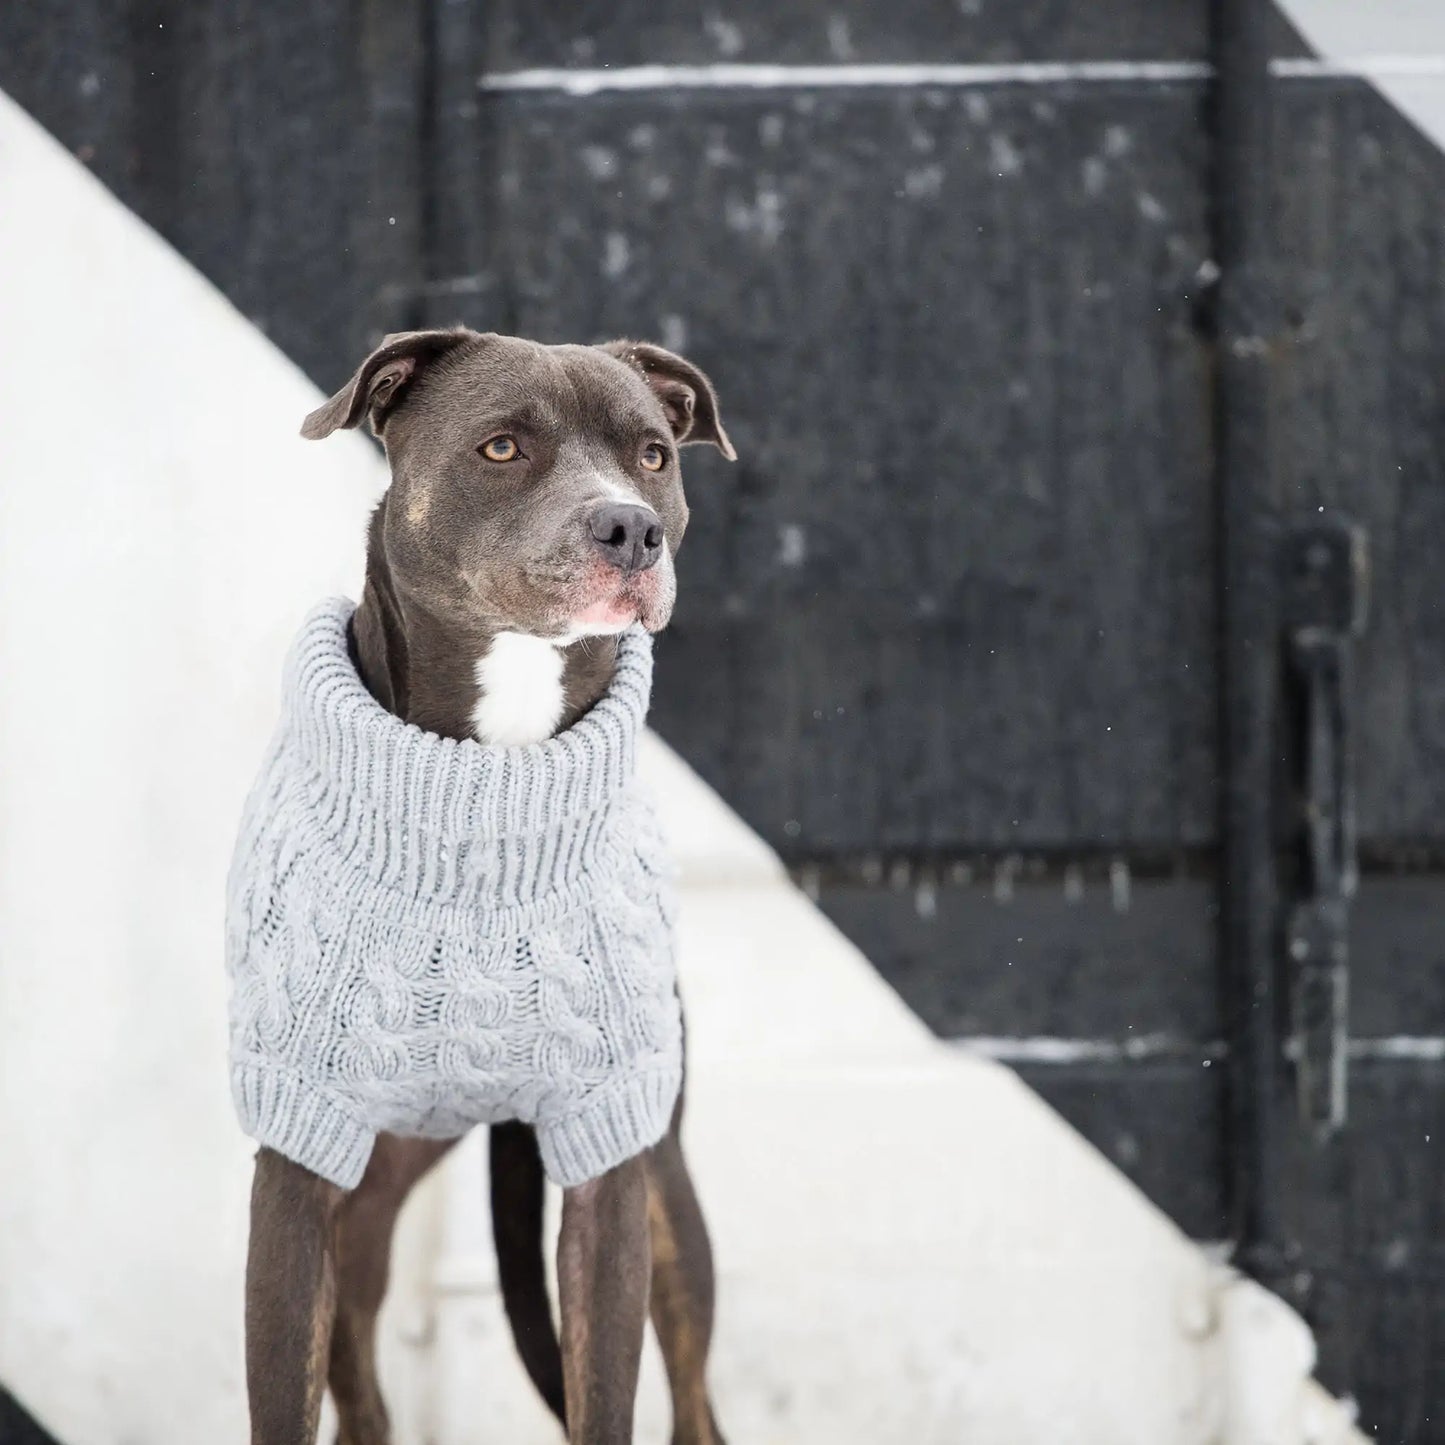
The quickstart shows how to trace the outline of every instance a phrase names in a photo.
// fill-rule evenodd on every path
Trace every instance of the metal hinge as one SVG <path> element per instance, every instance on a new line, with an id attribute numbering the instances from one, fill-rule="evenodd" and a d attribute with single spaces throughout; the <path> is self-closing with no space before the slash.
<path id="1" fill-rule="evenodd" d="M 1291 526 L 1284 539 L 1282 602 L 1290 659 L 1303 693 L 1303 744 L 1307 869 L 1305 894 L 1290 912 L 1286 934 L 1291 1003 L 1290 1055 L 1294 1058 L 1300 1120 L 1317 1139 L 1325 1139 L 1344 1124 L 1347 1112 L 1348 998 L 1348 909 L 1357 885 L 1355 804 L 1353 787 L 1349 642 L 1363 631 L 1367 608 L 1368 576 L 1367 538 L 1363 528 L 1340 516 L 1321 517 Z"/>

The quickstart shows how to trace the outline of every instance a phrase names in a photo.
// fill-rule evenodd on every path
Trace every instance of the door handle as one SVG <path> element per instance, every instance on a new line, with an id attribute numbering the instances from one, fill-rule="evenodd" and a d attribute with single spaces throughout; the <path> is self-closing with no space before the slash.
<path id="1" fill-rule="evenodd" d="M 1344 1124 L 1347 1114 L 1348 1003 L 1348 911 L 1358 883 L 1349 646 L 1365 627 L 1368 590 L 1367 536 L 1363 528 L 1341 516 L 1313 518 L 1290 528 L 1284 537 L 1282 602 L 1290 665 L 1301 687 L 1306 867 L 1304 892 L 1290 911 L 1285 932 L 1291 1018 L 1288 1051 L 1294 1062 L 1301 1125 L 1317 1140 L 1325 1140 Z"/>

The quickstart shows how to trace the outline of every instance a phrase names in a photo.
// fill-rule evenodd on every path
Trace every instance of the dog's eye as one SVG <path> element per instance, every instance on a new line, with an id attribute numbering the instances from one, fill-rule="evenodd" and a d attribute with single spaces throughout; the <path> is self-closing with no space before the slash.
<path id="1" fill-rule="evenodd" d="M 666 463 L 666 454 L 663 448 L 655 443 L 650 443 L 643 450 L 640 457 L 642 467 L 653 472 L 660 471 Z"/>
<path id="2" fill-rule="evenodd" d="M 521 455 L 520 449 L 514 438 L 509 435 L 498 435 L 487 440 L 478 449 L 485 458 L 494 462 L 503 463 L 517 459 Z"/>

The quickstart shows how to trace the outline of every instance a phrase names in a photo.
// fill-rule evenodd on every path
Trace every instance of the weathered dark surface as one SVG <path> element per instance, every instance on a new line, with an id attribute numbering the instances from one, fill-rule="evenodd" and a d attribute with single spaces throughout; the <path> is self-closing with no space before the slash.
<path id="1" fill-rule="evenodd" d="M 1438 875 L 1392 877 L 1379 875 L 1365 877 L 1351 915 L 1351 1023 L 1353 1035 L 1364 1038 L 1414 1036 L 1445 1039 L 1445 880 Z"/>
<path id="2" fill-rule="evenodd" d="M 768 839 L 793 856 L 848 849 L 1173 843 L 1207 838 L 1212 824 L 1212 655 L 1206 357 L 1194 326 L 1197 269 L 1205 256 L 1200 176 L 1205 160 L 1199 93 L 1191 86 L 1069 89 L 601 97 L 591 104 L 515 95 L 487 101 L 511 224 L 534 240 L 508 272 L 516 325 L 546 338 L 646 330 L 687 349 L 714 373 L 741 458 L 736 467 L 693 461 L 686 587 L 659 673 L 658 724 Z"/>
<path id="3" fill-rule="evenodd" d="M 0 86 L 41 120 L 118 195 L 225 291 L 243 312 L 317 379 L 332 387 L 379 332 L 405 324 L 420 266 L 421 150 L 418 111 L 423 45 L 419 7 L 369 0 L 325 0 L 297 6 L 250 0 L 219 6 L 172 0 L 67 0 L 61 4 L 0 6 Z"/>
<path id="4" fill-rule="evenodd" d="M 1132 880 L 1117 860 L 1112 883 L 1093 868 L 1034 882 L 1009 860 L 975 870 L 979 880 L 960 884 L 919 869 L 906 880 L 898 869 L 880 885 L 824 884 L 819 901 L 826 913 L 856 942 L 915 1011 L 943 1036 L 974 1041 L 1008 1063 L 1195 1237 L 1221 1240 L 1228 1235 L 1222 1163 L 1222 1022 L 1219 1009 L 1213 890 L 1207 879 Z"/>
<path id="5" fill-rule="evenodd" d="M 1206 1066 L 1202 1055 L 1130 1063 L 1016 1064 L 1019 1075 L 1195 1239 L 1218 1242 L 1228 1239 L 1227 1161 L 1223 1112 L 1223 1070 L 1217 1057 Z"/>
<path id="6" fill-rule="evenodd" d="M 1013 880 L 1002 866 L 969 884 L 924 880 L 824 887 L 819 900 L 825 911 L 861 948 L 916 1012 L 942 1035 L 1099 1041 L 1126 1046 L 1203 1048 L 1221 1039 L 1215 946 L 1216 920 L 1212 886 L 1205 880 L 1109 882 Z"/>
<path id="7" fill-rule="evenodd" d="M 0 82 L 328 388 L 382 330 L 455 319 L 557 339 L 645 333 L 691 352 L 719 381 L 741 464 L 688 454 L 693 516 L 677 623 L 662 645 L 656 721 L 708 779 L 820 886 L 820 902 L 940 1033 L 992 1038 L 1032 1085 L 1198 1237 L 1228 1229 L 1219 962 L 1214 946 L 1216 552 L 1210 474 L 1209 127 L 1204 84 L 1014 84 L 950 89 L 663 91 L 581 98 L 482 91 L 479 78 L 533 66 L 1205 58 L 1204 0 L 901 6 L 769 4 L 616 5 L 433 4 L 61 0 L 0 7 Z M 1360 813 L 1367 859 L 1414 859 L 1415 875 L 1369 874 L 1352 916 L 1353 1032 L 1374 1054 L 1353 1064 L 1350 1128 L 1322 1154 L 1286 1140 L 1288 1220 L 1299 1266 L 1288 1286 L 1319 1332 L 1325 1381 L 1356 1396 L 1377 1439 L 1445 1441 L 1445 1284 L 1438 1143 L 1445 1131 L 1445 1064 L 1409 1038 L 1445 1038 L 1445 585 L 1445 159 L 1362 84 L 1293 80 L 1277 85 L 1277 240 L 1284 323 L 1271 367 L 1276 481 L 1293 508 L 1344 507 L 1371 529 L 1374 614 L 1358 654 Z M 1044 1063 L 1039 1040 L 1072 1046 Z M 1281 22 L 1279 53 L 1300 50 Z"/>
<path id="8" fill-rule="evenodd" d="M 1197 0 L 1119 0 L 1108 5 L 1083 5 L 1061 0 L 1017 0 L 1005 6 L 984 0 L 918 0 L 904 9 L 857 0 L 819 5 L 748 0 L 722 7 L 696 0 L 660 6 L 645 0 L 592 0 L 551 9 L 516 0 L 488 5 L 493 18 L 489 38 L 492 69 L 505 71 L 530 67 L 719 63 L 818 64 L 860 62 L 967 63 L 1072 59 L 1200 59 L 1206 50 L 1207 11 Z"/>
<path id="9" fill-rule="evenodd" d="M 1370 621 L 1357 655 L 1357 763 L 1361 838 L 1380 855 L 1415 856 L 1438 870 L 1445 830 L 1445 596 L 1439 569 L 1445 550 L 1445 272 L 1445 157 L 1369 87 L 1356 82 L 1316 81 L 1280 86 L 1277 111 L 1278 260 L 1288 325 L 1276 364 L 1277 469 L 1287 506 L 1299 515 L 1340 508 L 1369 529 L 1373 571 Z M 1445 1191 L 1440 1150 L 1445 1133 L 1445 1065 L 1438 1060 L 1376 1059 L 1351 1062 L 1348 1128 L 1321 1152 L 1290 1141 L 1291 1222 L 1298 1244 L 1297 1301 L 1318 1332 L 1323 1379 L 1360 1399 L 1362 1419 L 1383 1441 L 1445 1440 L 1445 1274 L 1441 1246 Z M 1367 876 L 1353 911 L 1351 934 L 1351 1033 L 1408 1052 L 1412 1040 L 1445 1038 L 1445 878 L 1438 871 L 1418 876 Z"/>
<path id="10" fill-rule="evenodd" d="M 1359 800 L 1362 837 L 1401 840 L 1445 837 L 1445 586 L 1439 569 L 1445 553 L 1445 213 L 1445 156 L 1365 83 L 1305 82 L 1281 88 L 1279 112 L 1280 273 L 1294 324 L 1277 368 L 1280 433 L 1289 439 L 1276 458 L 1287 493 L 1301 511 L 1341 507 L 1369 528 L 1374 572 L 1368 635 L 1359 652 Z"/>
<path id="11" fill-rule="evenodd" d="M 1297 1149 L 1292 1160 L 1294 1217 L 1300 1243 L 1292 1297 L 1316 1331 L 1320 1352 L 1319 1376 L 1333 1389 L 1356 1396 L 1371 1437 L 1403 1445 L 1441 1440 L 1445 1392 L 1440 1363 L 1445 1345 L 1445 1145 L 1445 1063 L 1356 1062 L 1352 1065 L 1349 1130 L 1320 1152 Z"/>
<path id="12" fill-rule="evenodd" d="M 923 1018 L 947 1037 L 981 1037 L 1196 1238 L 1227 1237 L 1218 1006 L 1210 947 L 1213 904 L 1205 881 L 1132 879 L 1126 897 L 1088 871 L 1079 897 L 1070 900 L 1060 880 L 999 882 L 1009 871 L 977 870 L 982 880 L 965 884 L 900 872 L 876 888 L 825 883 L 819 900 Z M 1444 1183 L 1435 1146 L 1445 1144 L 1445 1060 L 1379 1057 L 1419 1049 L 1445 1033 L 1445 881 L 1425 876 L 1367 876 L 1352 915 L 1352 1024 L 1357 1046 L 1372 1055 L 1351 1062 L 1350 1126 L 1322 1155 L 1292 1140 L 1285 1167 L 1291 1236 L 1298 1246 L 1288 1292 L 1319 1333 L 1322 1375 L 1332 1388 L 1355 1395 L 1384 1440 L 1429 1441 L 1439 1437 L 1409 1425 L 1419 1411 L 1443 1408 L 1431 1371 L 1445 1337 Z"/>

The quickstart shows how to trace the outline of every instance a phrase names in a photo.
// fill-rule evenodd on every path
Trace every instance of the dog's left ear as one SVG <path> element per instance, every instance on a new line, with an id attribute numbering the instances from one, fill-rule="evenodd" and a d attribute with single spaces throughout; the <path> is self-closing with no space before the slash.
<path id="1" fill-rule="evenodd" d="M 678 444 L 711 443 L 729 460 L 736 460 L 736 453 L 721 421 L 716 393 L 708 377 L 691 362 L 661 347 L 649 343 L 618 340 L 605 344 L 600 348 L 638 371 L 645 379 L 661 403 Z"/>

